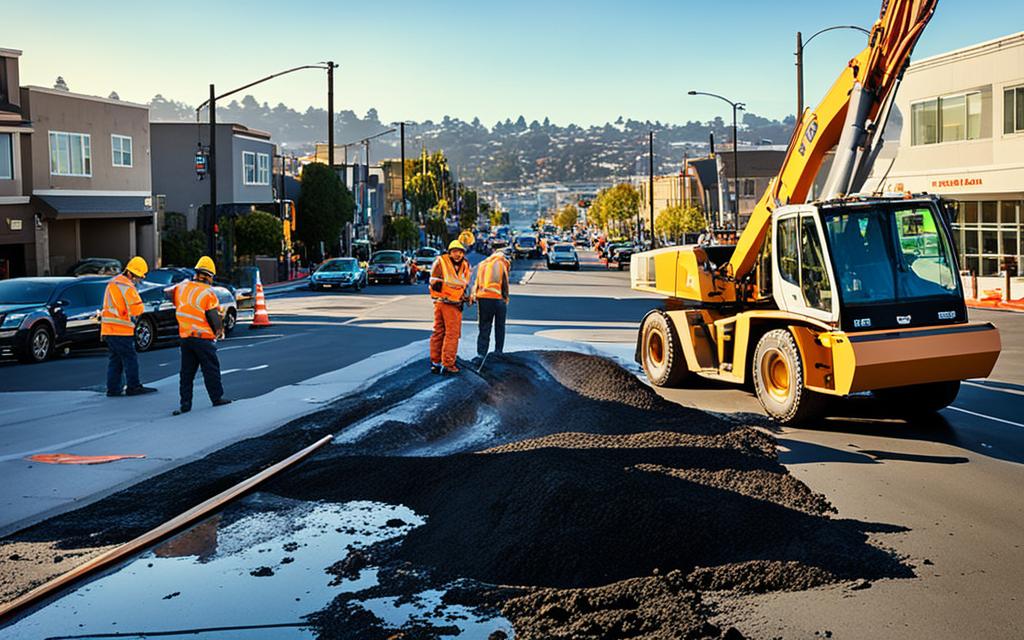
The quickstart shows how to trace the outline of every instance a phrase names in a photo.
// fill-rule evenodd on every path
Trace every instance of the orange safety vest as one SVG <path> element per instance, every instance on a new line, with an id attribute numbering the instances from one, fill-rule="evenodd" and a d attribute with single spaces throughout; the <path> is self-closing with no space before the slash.
<path id="1" fill-rule="evenodd" d="M 477 298 L 502 299 L 502 280 L 508 276 L 509 263 L 503 255 L 497 253 L 485 259 L 478 265 L 474 293 Z"/>
<path id="2" fill-rule="evenodd" d="M 210 326 L 205 315 L 206 310 L 219 309 L 219 300 L 208 284 L 195 281 L 184 281 L 174 287 L 174 302 L 176 309 L 175 313 L 178 325 L 180 338 L 187 338 L 191 337 L 212 340 L 216 339 L 216 335 Z"/>
<path id="3" fill-rule="evenodd" d="M 430 295 L 435 300 L 457 303 L 462 301 L 466 288 L 470 284 L 471 272 L 468 261 L 464 259 L 457 270 L 448 254 L 444 254 L 436 260 L 433 266 L 430 281 L 431 286 Z M 438 281 L 442 282 L 442 288 L 440 292 L 433 291 L 433 284 Z"/>
<path id="4" fill-rule="evenodd" d="M 121 274 L 111 279 L 106 288 L 101 316 L 101 336 L 134 336 L 135 326 L 131 319 L 142 314 L 145 309 L 135 286 L 127 276 Z"/>

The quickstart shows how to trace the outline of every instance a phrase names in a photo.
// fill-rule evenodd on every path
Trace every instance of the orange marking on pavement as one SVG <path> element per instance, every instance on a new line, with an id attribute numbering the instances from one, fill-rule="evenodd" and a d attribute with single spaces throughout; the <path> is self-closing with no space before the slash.
<path id="1" fill-rule="evenodd" d="M 60 453 L 56 454 L 37 454 L 25 458 L 29 461 L 51 464 L 80 464 L 85 465 L 100 464 L 127 459 L 139 459 L 146 458 L 144 454 L 105 455 L 97 456 L 86 456 L 71 454 Z"/>

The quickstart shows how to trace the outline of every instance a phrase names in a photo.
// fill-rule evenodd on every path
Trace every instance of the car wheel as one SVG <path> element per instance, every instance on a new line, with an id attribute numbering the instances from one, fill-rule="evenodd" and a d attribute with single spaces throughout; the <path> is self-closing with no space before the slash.
<path id="1" fill-rule="evenodd" d="M 644 320 L 641 330 L 640 358 L 645 374 L 653 385 L 660 387 L 678 387 L 694 374 L 689 371 L 681 344 L 671 319 L 663 313 L 656 312 L 648 315 Z"/>
<path id="2" fill-rule="evenodd" d="M 30 332 L 23 352 L 19 354 L 19 360 L 24 363 L 34 364 L 43 362 L 49 358 L 53 350 L 53 335 L 50 329 L 45 324 L 39 323 Z"/>
<path id="3" fill-rule="evenodd" d="M 819 413 L 824 403 L 824 397 L 809 390 L 804 386 L 803 363 L 794 337 L 787 328 L 768 331 L 759 341 L 753 359 L 752 374 L 755 393 L 769 417 L 783 424 L 795 424 L 805 421 Z"/>
<path id="4" fill-rule="evenodd" d="M 150 350 L 155 342 L 156 332 L 155 325 L 152 319 L 147 317 L 142 317 L 136 326 L 134 335 L 136 351 L 141 353 Z"/>
<path id="5" fill-rule="evenodd" d="M 225 315 L 223 324 L 225 337 L 229 335 L 235 329 L 237 322 L 237 312 L 233 309 L 228 309 Z"/>

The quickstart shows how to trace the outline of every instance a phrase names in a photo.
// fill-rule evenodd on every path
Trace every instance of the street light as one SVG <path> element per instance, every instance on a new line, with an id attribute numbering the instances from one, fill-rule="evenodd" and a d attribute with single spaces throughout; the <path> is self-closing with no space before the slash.
<path id="1" fill-rule="evenodd" d="M 823 29 L 813 34 L 805 41 L 803 40 L 802 33 L 798 31 L 796 35 L 796 49 L 797 87 L 797 110 L 796 115 L 797 125 L 801 121 L 804 110 L 803 55 L 804 48 L 817 36 L 829 31 L 844 29 L 860 31 L 866 35 L 870 35 L 869 31 L 858 26 L 852 25 L 838 25 Z"/>
<path id="2" fill-rule="evenodd" d="M 739 192 L 738 169 L 738 161 L 737 110 L 745 110 L 745 103 L 734 102 L 722 96 L 715 94 L 690 90 L 687 95 L 693 96 L 702 95 L 717 98 L 727 103 L 732 107 L 733 115 L 733 142 L 734 182 L 734 194 L 733 207 L 734 221 L 738 229 L 739 217 Z M 719 227 L 722 227 L 721 214 L 723 207 L 722 203 L 719 203 Z"/>

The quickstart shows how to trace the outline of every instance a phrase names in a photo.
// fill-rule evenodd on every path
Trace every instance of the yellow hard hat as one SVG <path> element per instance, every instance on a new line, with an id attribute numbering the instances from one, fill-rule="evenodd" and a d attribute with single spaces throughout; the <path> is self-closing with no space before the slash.
<path id="1" fill-rule="evenodd" d="M 209 256 L 202 256 L 195 265 L 195 269 L 198 271 L 203 271 L 207 272 L 211 275 L 216 275 L 216 267 L 214 262 Z"/>
<path id="2" fill-rule="evenodd" d="M 463 230 L 458 237 L 458 240 L 464 245 L 471 245 L 475 243 L 475 237 L 473 233 L 469 230 Z"/>
<path id="3" fill-rule="evenodd" d="M 464 245 L 458 240 L 452 240 L 448 246 L 448 252 L 454 249 L 458 249 L 464 251 L 466 250 Z"/>
<path id="4" fill-rule="evenodd" d="M 141 278 L 145 277 L 149 270 L 148 265 L 145 259 L 139 256 L 135 256 L 129 260 L 126 267 L 126 271 L 136 276 Z"/>

